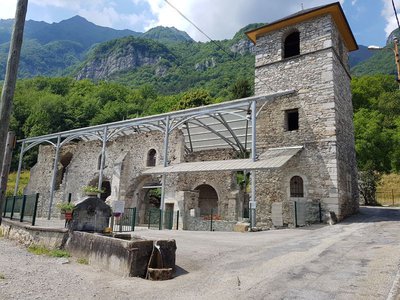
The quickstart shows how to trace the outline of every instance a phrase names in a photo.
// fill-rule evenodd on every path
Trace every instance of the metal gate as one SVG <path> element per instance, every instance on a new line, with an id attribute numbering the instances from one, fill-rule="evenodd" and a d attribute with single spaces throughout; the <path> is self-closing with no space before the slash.
<path id="1" fill-rule="evenodd" d="M 136 207 L 132 208 L 126 208 L 124 209 L 124 213 L 119 216 L 113 216 L 111 221 L 112 223 L 112 228 L 114 232 L 127 232 L 134 231 L 135 227 L 136 219 Z"/>

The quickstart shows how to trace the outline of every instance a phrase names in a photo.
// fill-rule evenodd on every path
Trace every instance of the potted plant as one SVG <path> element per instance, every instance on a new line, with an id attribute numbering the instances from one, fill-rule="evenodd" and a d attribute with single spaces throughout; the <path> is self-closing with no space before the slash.
<path id="1" fill-rule="evenodd" d="M 88 196 L 95 196 L 100 193 L 102 193 L 105 191 L 102 189 L 98 189 L 97 187 L 93 186 L 84 186 L 83 188 L 83 192 Z"/>
<path id="2" fill-rule="evenodd" d="M 72 212 L 75 206 L 73 203 L 69 202 L 61 202 L 57 204 L 57 208 L 60 209 L 60 212 L 65 215 L 65 219 L 66 221 L 70 221 L 72 218 Z"/>

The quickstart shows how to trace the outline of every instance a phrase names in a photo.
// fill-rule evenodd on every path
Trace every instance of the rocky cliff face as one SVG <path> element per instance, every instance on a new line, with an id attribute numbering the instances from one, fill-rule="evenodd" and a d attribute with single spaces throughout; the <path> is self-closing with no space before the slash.
<path id="1" fill-rule="evenodd" d="M 231 46 L 230 49 L 233 53 L 238 53 L 242 55 L 249 53 L 253 54 L 255 53 L 255 49 L 254 45 L 250 40 L 246 39 L 242 39 L 238 41 Z"/>
<path id="2" fill-rule="evenodd" d="M 167 71 L 163 65 L 158 65 L 163 58 L 170 60 L 171 56 L 168 49 L 162 45 L 149 41 L 143 42 L 143 40 L 128 38 L 124 41 L 117 40 L 112 42 L 107 45 L 101 45 L 93 51 L 93 55 L 83 65 L 77 73 L 76 78 L 81 79 L 87 78 L 94 79 L 104 79 L 110 77 L 113 73 L 135 70 L 141 67 L 154 65 L 156 68 L 158 76 L 162 76 Z"/>

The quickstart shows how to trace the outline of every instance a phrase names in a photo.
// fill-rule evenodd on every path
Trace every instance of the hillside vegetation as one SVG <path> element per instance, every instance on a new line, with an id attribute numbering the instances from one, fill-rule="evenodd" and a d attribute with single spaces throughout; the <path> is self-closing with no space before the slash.
<path id="1" fill-rule="evenodd" d="M 100 81 L 96 83 L 89 80 L 82 80 L 78 81 L 71 78 L 49 78 L 39 77 L 19 81 L 16 91 L 11 127 L 17 134 L 18 138 L 34 136 L 131 118 L 155 114 L 201 105 L 220 102 L 251 95 L 251 82 L 245 79 L 239 80 L 230 86 L 225 88 L 223 94 L 227 97 L 215 97 L 206 89 L 193 89 L 189 91 L 172 95 L 164 95 L 159 93 L 149 84 L 136 89 L 118 83 Z M 360 170 L 373 170 L 383 173 L 400 172 L 400 92 L 397 84 L 393 77 L 388 75 L 356 77 L 352 82 L 356 147 L 357 157 Z M 31 166 L 34 161 L 34 150 L 32 155 L 26 155 L 26 164 Z"/>

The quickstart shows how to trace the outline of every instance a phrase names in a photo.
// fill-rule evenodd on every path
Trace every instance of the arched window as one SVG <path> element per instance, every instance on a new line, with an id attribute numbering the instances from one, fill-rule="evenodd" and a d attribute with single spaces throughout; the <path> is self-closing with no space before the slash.
<path id="1" fill-rule="evenodd" d="M 290 181 L 290 197 L 304 197 L 304 192 L 303 179 L 299 176 L 293 176 Z"/>
<path id="2" fill-rule="evenodd" d="M 157 153 L 155 149 L 150 149 L 147 156 L 147 166 L 152 167 L 150 166 L 155 166 L 156 164 L 156 155 Z"/>
<path id="3" fill-rule="evenodd" d="M 300 34 L 297 30 L 287 36 L 284 41 L 283 58 L 287 58 L 295 56 L 300 54 Z"/>

